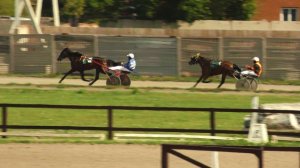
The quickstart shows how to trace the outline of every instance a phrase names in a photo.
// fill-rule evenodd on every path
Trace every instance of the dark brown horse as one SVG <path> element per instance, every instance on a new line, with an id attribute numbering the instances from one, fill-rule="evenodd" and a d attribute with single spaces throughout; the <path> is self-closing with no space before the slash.
<path id="1" fill-rule="evenodd" d="M 202 73 L 199 78 L 195 85 L 192 87 L 196 87 L 199 82 L 207 83 L 210 81 L 206 81 L 209 77 L 217 75 L 222 75 L 221 81 L 217 88 L 219 88 L 223 85 L 227 76 L 230 76 L 235 78 L 239 78 L 239 75 L 238 75 L 241 71 L 241 70 L 237 65 L 232 63 L 228 61 L 221 61 L 213 60 L 200 56 L 200 53 L 199 53 L 194 56 L 192 56 L 189 62 L 190 65 L 199 64 L 202 70 Z"/>
<path id="2" fill-rule="evenodd" d="M 91 85 L 99 79 L 99 77 L 100 73 L 104 74 L 108 74 L 108 67 L 113 66 L 121 65 L 121 62 L 115 62 L 115 61 L 98 57 L 93 57 L 92 61 L 93 62 L 84 64 L 82 60 L 83 56 L 83 54 L 79 52 L 74 52 L 72 51 L 68 48 L 64 48 L 61 52 L 57 59 L 59 61 L 64 60 L 62 59 L 68 58 L 70 61 L 71 65 L 71 69 L 63 76 L 59 82 L 60 83 L 69 75 L 74 72 L 78 71 L 80 73 L 81 77 L 82 80 L 85 81 L 90 82 L 89 85 Z M 84 71 L 87 70 L 91 70 L 93 69 L 97 70 L 96 71 L 94 80 L 91 81 L 84 78 Z"/>

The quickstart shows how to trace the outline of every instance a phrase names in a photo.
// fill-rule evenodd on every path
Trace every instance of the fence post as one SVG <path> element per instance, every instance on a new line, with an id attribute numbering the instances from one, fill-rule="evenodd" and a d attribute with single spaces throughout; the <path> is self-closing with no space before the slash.
<path id="1" fill-rule="evenodd" d="M 9 68 L 9 73 L 14 73 L 15 71 L 15 53 L 16 49 L 14 44 L 15 42 L 15 37 L 16 39 L 15 35 L 10 35 L 10 53 L 9 57 L 10 55 Z"/>
<path id="2" fill-rule="evenodd" d="M 7 132 L 7 108 L 8 107 L 4 106 L 2 108 L 2 132 Z M 2 138 L 6 138 L 6 136 L 2 136 Z"/>
<path id="3" fill-rule="evenodd" d="M 108 110 L 108 138 L 109 140 L 113 140 L 113 112 L 112 107 L 109 107 Z"/>
<path id="4" fill-rule="evenodd" d="M 93 40 L 94 54 L 96 56 L 100 56 L 99 52 L 99 48 L 97 47 L 99 47 L 99 43 L 98 36 L 95 35 Z"/>
<path id="5" fill-rule="evenodd" d="M 219 44 L 218 49 L 219 55 L 218 56 L 219 61 L 220 60 L 224 60 L 224 41 L 223 37 L 219 37 L 218 40 L 218 46 Z"/>
<path id="6" fill-rule="evenodd" d="M 181 37 L 176 37 L 177 45 L 177 76 L 181 76 L 182 68 L 181 62 L 182 54 L 182 41 Z"/>
<path id="7" fill-rule="evenodd" d="M 215 111 L 211 109 L 210 112 L 210 124 L 211 132 L 211 136 L 215 136 Z"/>
<path id="8" fill-rule="evenodd" d="M 263 72 L 263 77 L 265 78 L 269 75 L 267 74 L 266 73 L 268 69 L 267 60 L 268 55 L 267 57 L 267 46 L 268 48 L 267 43 L 267 38 L 263 37 L 262 40 L 262 57 L 261 55 L 262 59 L 261 57 L 262 61 L 262 66 L 264 67 L 263 70 L 262 74 Z"/>
<path id="9" fill-rule="evenodd" d="M 259 148 L 259 149 L 257 153 L 258 161 L 259 159 L 258 166 L 259 168 L 263 168 L 264 166 L 263 162 L 264 158 L 263 157 L 264 147 L 263 147 Z"/>
<path id="10" fill-rule="evenodd" d="M 48 43 L 52 46 L 50 47 L 51 49 L 51 56 L 52 56 L 51 60 L 52 64 L 52 73 L 54 74 L 58 72 L 57 66 L 57 62 L 56 57 L 57 57 L 56 48 L 55 35 L 50 35 L 50 43 Z"/>
<path id="11" fill-rule="evenodd" d="M 168 168 L 168 153 L 167 146 L 163 145 L 162 146 L 162 161 L 161 159 L 162 168 Z"/>

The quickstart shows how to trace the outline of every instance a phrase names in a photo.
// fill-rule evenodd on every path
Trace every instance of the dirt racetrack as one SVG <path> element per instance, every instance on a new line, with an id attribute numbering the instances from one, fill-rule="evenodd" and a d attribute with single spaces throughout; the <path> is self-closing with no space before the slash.
<path id="1" fill-rule="evenodd" d="M 45 85 L 57 85 L 59 80 L 61 79 L 57 78 L 46 78 L 24 77 L 14 77 L 0 76 L 0 84 L 22 84 Z M 143 88 L 172 88 L 187 89 L 192 87 L 195 83 L 196 82 L 183 82 L 161 81 L 132 81 L 132 87 Z M 263 91 L 275 90 L 288 91 L 300 91 L 300 86 L 286 85 L 271 85 L 259 84 L 258 89 L 258 90 Z M 74 85 L 81 86 L 88 86 L 88 83 L 83 81 L 79 79 L 65 79 L 62 84 Z M 198 88 L 209 89 L 215 89 L 218 85 L 218 83 L 198 83 L 200 84 L 196 87 Z M 235 88 L 235 84 L 230 83 L 226 83 L 221 87 L 225 89 L 230 89 L 234 90 Z M 99 80 L 92 86 L 105 86 L 105 81 L 103 80 Z"/>
<path id="2" fill-rule="evenodd" d="M 0 144 L 0 167 L 3 168 L 161 168 L 161 150 L 159 145 L 136 145 L 108 144 L 97 145 L 79 144 Z M 299 168 L 299 153 L 293 152 L 264 152 L 264 162 L 265 168 Z M 258 163 L 256 157 L 250 154 L 230 153 L 219 153 L 220 167 L 225 168 L 256 168 Z M 211 165 L 211 153 L 202 151 L 179 151 L 207 165 Z M 169 155 L 170 160 L 169 164 L 171 168 L 193 168 L 196 166 Z"/>

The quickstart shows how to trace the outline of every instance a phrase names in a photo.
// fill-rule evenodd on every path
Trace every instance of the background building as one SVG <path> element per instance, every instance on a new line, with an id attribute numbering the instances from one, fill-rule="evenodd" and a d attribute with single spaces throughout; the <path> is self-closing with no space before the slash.
<path id="1" fill-rule="evenodd" d="M 254 15 L 253 20 L 259 20 L 278 21 L 299 21 L 300 19 L 300 0 L 257 0 L 257 9 Z"/>

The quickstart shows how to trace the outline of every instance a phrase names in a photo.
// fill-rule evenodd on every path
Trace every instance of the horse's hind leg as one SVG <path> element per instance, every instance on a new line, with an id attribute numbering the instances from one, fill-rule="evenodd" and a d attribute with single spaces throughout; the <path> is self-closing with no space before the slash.
<path id="1" fill-rule="evenodd" d="M 94 84 L 92 83 L 95 83 L 99 78 L 100 70 L 98 69 L 96 69 L 95 77 L 93 81 L 89 83 L 90 86 Z"/>
<path id="2" fill-rule="evenodd" d="M 216 88 L 220 88 L 224 83 L 227 75 L 226 74 L 222 74 L 221 82 L 220 83 L 218 87 Z"/>
<path id="3" fill-rule="evenodd" d="M 205 76 L 202 81 L 204 83 L 210 83 L 211 81 L 212 80 L 207 80 L 209 76 Z"/>
<path id="4" fill-rule="evenodd" d="M 89 80 L 85 79 L 84 75 L 84 71 L 80 71 L 81 78 L 82 80 L 87 82 L 91 82 L 93 80 Z"/>
<path id="5" fill-rule="evenodd" d="M 61 79 L 59 82 L 60 83 L 69 75 L 75 71 L 72 69 L 70 70 L 66 73 L 65 74 Z"/>

